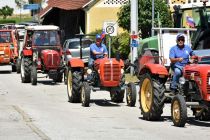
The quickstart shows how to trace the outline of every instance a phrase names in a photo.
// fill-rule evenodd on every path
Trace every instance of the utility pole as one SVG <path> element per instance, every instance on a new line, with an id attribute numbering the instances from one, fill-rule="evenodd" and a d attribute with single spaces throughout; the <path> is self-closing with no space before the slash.
<path id="1" fill-rule="evenodd" d="M 151 31 L 153 37 L 154 35 L 154 29 L 153 31 L 154 25 L 154 0 L 152 0 L 152 28 Z"/>
<path id="2" fill-rule="evenodd" d="M 130 0 L 131 4 L 131 12 L 130 10 L 131 16 L 130 14 L 131 20 L 129 21 L 131 21 L 130 25 L 131 25 L 130 29 L 131 33 L 131 35 L 137 35 L 138 33 L 138 0 Z M 132 46 L 130 47 L 131 57 L 131 63 L 135 63 L 134 62 L 137 56 L 137 47 Z M 131 75 L 135 74 L 134 73 L 134 69 L 135 68 L 131 67 L 130 72 Z"/>

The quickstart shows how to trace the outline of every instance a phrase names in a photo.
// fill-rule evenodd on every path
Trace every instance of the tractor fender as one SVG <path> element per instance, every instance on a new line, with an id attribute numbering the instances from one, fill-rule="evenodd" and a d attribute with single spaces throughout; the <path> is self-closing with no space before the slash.
<path id="1" fill-rule="evenodd" d="M 22 52 L 23 56 L 32 56 L 32 50 L 23 50 Z"/>
<path id="2" fill-rule="evenodd" d="M 75 67 L 79 67 L 84 68 L 84 63 L 81 59 L 77 58 L 73 58 L 69 60 L 68 63 L 69 66 L 74 68 Z"/>
<path id="3" fill-rule="evenodd" d="M 157 64 L 147 63 L 147 65 L 146 63 L 142 69 L 141 68 L 140 74 L 142 74 L 144 69 L 150 69 L 148 70 L 152 73 L 150 74 L 155 74 L 168 76 L 169 75 L 168 71 L 165 66 L 161 65 L 162 64 Z"/>

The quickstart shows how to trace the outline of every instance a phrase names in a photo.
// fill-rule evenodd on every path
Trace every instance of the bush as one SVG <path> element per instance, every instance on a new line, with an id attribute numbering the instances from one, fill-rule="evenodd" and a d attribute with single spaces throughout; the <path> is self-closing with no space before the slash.
<path id="1" fill-rule="evenodd" d="M 15 20 L 11 20 L 3 19 L 5 20 L 0 20 L 0 24 L 12 23 L 16 23 L 16 21 Z"/>

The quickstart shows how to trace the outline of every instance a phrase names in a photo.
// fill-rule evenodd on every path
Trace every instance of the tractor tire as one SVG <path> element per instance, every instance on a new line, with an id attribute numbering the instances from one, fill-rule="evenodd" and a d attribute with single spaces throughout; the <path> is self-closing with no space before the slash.
<path id="1" fill-rule="evenodd" d="M 64 72 L 64 83 L 66 86 L 67 82 L 68 72 L 68 68 L 66 68 Z"/>
<path id="2" fill-rule="evenodd" d="M 12 72 L 16 72 L 16 65 L 12 65 Z"/>
<path id="3" fill-rule="evenodd" d="M 84 82 L 82 87 L 81 94 L 81 98 L 82 106 L 87 107 L 89 107 L 90 101 L 90 97 L 91 89 L 88 83 L 86 82 Z"/>
<path id="4" fill-rule="evenodd" d="M 29 58 L 25 57 L 21 59 L 21 79 L 22 83 L 29 83 L 31 79 L 31 74 L 32 60 Z"/>
<path id="5" fill-rule="evenodd" d="M 54 81 L 57 82 L 62 83 L 63 77 L 63 73 L 58 73 L 57 75 L 57 79 Z"/>
<path id="6" fill-rule="evenodd" d="M 184 97 L 178 94 L 178 95 L 175 96 L 172 100 L 171 108 L 171 112 L 172 120 L 174 124 L 174 126 L 180 127 L 184 127 L 186 123 L 187 119 L 187 108 L 186 103 Z"/>
<path id="7" fill-rule="evenodd" d="M 74 71 L 74 72 L 69 69 L 68 71 L 67 84 L 67 90 L 69 102 L 74 103 L 79 103 L 80 101 L 81 94 L 82 84 L 82 73 L 78 71 Z"/>
<path id="8" fill-rule="evenodd" d="M 140 106 L 141 112 L 143 116 L 143 119 L 150 121 L 156 121 L 160 119 L 163 112 L 164 102 L 165 96 L 164 98 L 165 87 L 164 83 L 161 79 L 157 79 L 153 78 L 148 74 L 145 74 L 141 76 L 140 83 L 140 90 L 139 94 L 140 102 Z"/>
<path id="9" fill-rule="evenodd" d="M 202 121 L 210 121 L 210 111 L 206 109 L 201 113 L 201 115 L 200 116 L 196 116 L 196 119 Z"/>
<path id="10" fill-rule="evenodd" d="M 111 101 L 117 103 L 122 103 L 123 102 L 125 90 L 111 90 L 110 93 Z"/>
<path id="11" fill-rule="evenodd" d="M 128 85 L 126 89 L 126 97 L 127 105 L 131 107 L 134 107 L 136 102 L 136 88 L 135 84 L 131 82 L 132 83 L 128 83 Z"/>
<path id="12" fill-rule="evenodd" d="M 22 60 L 18 59 L 16 61 L 16 72 L 19 73 L 21 72 L 21 61 Z"/>
<path id="13" fill-rule="evenodd" d="M 31 74 L 31 84 L 33 85 L 37 85 L 37 69 L 36 65 L 32 65 Z"/>

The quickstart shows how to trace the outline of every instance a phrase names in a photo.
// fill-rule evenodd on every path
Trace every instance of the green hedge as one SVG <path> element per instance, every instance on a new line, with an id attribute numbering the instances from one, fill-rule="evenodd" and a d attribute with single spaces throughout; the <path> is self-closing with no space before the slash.
<path id="1" fill-rule="evenodd" d="M 2 20 L 1 18 L 0 23 L 1 24 L 12 23 L 16 23 L 16 21 L 14 20 L 6 20 L 8 19 Z"/>

